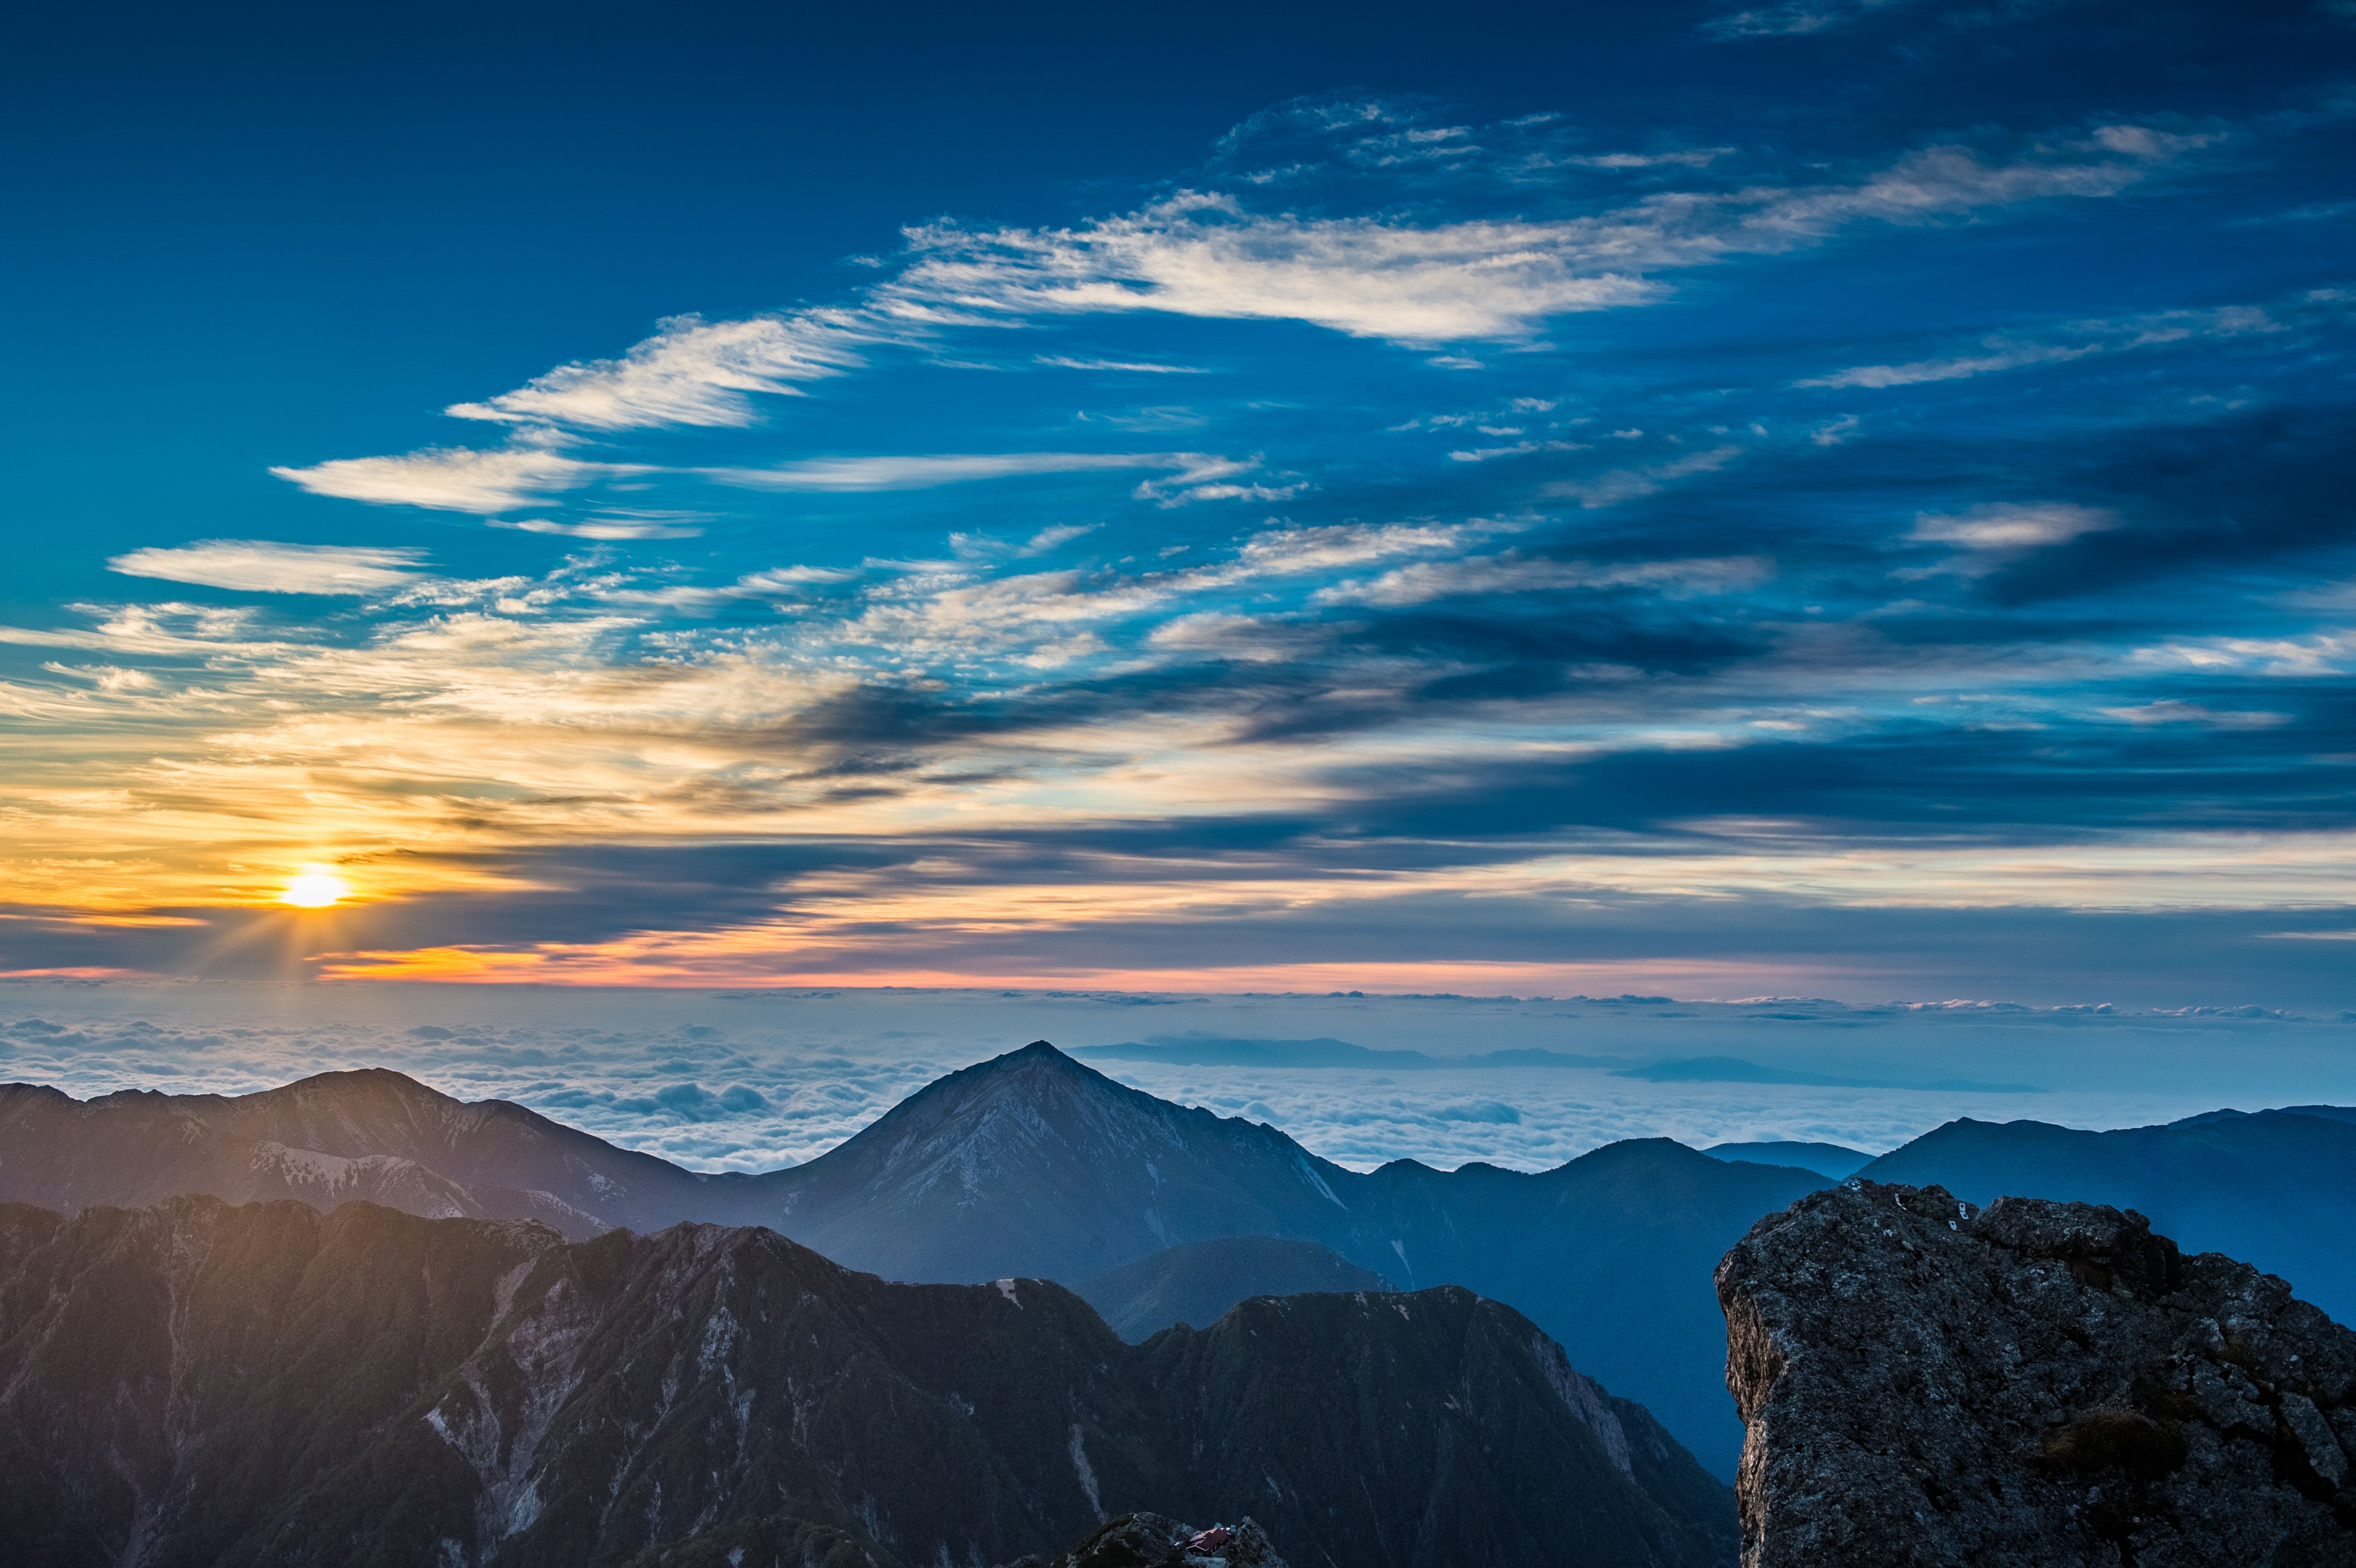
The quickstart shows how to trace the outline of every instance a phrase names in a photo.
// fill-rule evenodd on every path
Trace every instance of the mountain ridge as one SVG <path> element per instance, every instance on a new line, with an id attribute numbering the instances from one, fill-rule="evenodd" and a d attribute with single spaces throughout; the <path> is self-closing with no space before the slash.
<path id="1" fill-rule="evenodd" d="M 1325 1548 L 1293 1562 L 1443 1568 L 1467 1541 L 1487 1561 L 1532 1568 L 1563 1559 L 1553 1520 L 1567 1509 L 1582 1521 L 1585 1563 L 1715 1568 L 1731 1560 L 1732 1499 L 1636 1405 L 1586 1379 L 1519 1313 L 1461 1289 L 1247 1301 L 1217 1323 L 1126 1347 L 1078 1296 L 1047 1281 L 901 1286 L 845 1268 L 765 1228 L 687 1225 L 572 1243 L 538 1222 L 425 1219 L 361 1201 L 334 1209 L 183 1197 L 137 1210 L 96 1206 L 75 1215 L 0 1204 L 0 1538 L 20 1568 L 193 1568 L 255 1561 L 287 1568 L 601 1568 L 733 1531 L 793 1538 L 818 1559 L 884 1568 L 999 1561 L 1061 1545 L 1106 1515 L 1155 1504 L 1191 1518 L 1254 1513 L 1276 1536 Z"/>
<path id="2" fill-rule="evenodd" d="M 1719 1162 L 1665 1138 L 1608 1146 L 1548 1172 L 1525 1173 L 1475 1163 L 1447 1172 L 1403 1160 L 1364 1174 L 1322 1159 L 1274 1127 L 1172 1104 L 1119 1083 L 1042 1041 L 936 1080 L 835 1149 L 799 1166 L 755 1176 L 699 1177 L 643 1155 L 606 1161 L 597 1140 L 514 1106 L 468 1122 L 449 1098 L 415 1084 L 440 1120 L 409 1107 L 402 1117 L 481 1131 L 452 1144 L 471 1161 L 455 1175 L 500 1180 L 498 1189 L 455 1182 L 479 1219 L 539 1218 L 577 1239 L 614 1224 L 651 1231 L 676 1220 L 772 1226 L 843 1264 L 894 1280 L 968 1281 L 1013 1276 L 1086 1280 L 1183 1243 L 1265 1234 L 1313 1243 L 1404 1286 L 1457 1284 L 1524 1310 L 1593 1375 L 1644 1404 L 1716 1473 L 1730 1477 L 1741 1434 L 1715 1368 L 1722 1330 L 1708 1279 L 1719 1253 L 1753 1220 L 1820 1184 L 1810 1172 Z M 94 1118 L 54 1101 L 0 1094 L 0 1198 L 64 1208 L 92 1199 L 137 1203 L 163 1195 L 134 1182 L 110 1195 L 52 1179 L 144 1157 L 138 1126 L 215 1129 L 214 1190 L 230 1199 L 402 1196 L 388 1185 L 351 1191 L 285 1182 L 277 1166 L 255 1176 L 253 1133 L 291 1124 L 230 1114 L 249 1099 L 155 1096 L 103 1106 Z M 310 1093 L 385 1090 L 380 1081 L 321 1074 Z M 550 1161 L 545 1179 L 523 1185 L 534 1152 Z M 316 1153 L 349 1158 L 369 1150 L 346 1142 Z M 291 1125 L 309 1136 L 328 1119 Z"/>

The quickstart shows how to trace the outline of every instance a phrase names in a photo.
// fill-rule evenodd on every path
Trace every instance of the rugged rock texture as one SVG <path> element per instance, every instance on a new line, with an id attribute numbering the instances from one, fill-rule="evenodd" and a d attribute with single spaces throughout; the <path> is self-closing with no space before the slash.
<path id="1" fill-rule="evenodd" d="M 2082 1563 L 2193 1568 L 2249 1564 L 2305 1568 L 2356 1564 L 2356 1335 L 2293 1296 L 2284 1281 L 2215 1253 L 2186 1256 L 2138 1215 L 2106 1207 L 2005 1198 L 1982 1211 L 1938 1189 L 1852 1180 L 1761 1221 L 1720 1264 L 1717 1280 L 1728 1323 L 1728 1380 L 1750 1427 L 1740 1476 L 1746 1568 L 1893 1568 L 1922 1563 L 2030 1568 Z"/>
<path id="2" fill-rule="evenodd" d="M 1025 1557 L 1007 1568 L 1289 1568 L 1255 1521 L 1247 1517 L 1232 1528 L 1218 1524 L 1199 1529 L 1151 1512 L 1123 1515 L 1097 1527 L 1060 1558 Z"/>
<path id="3" fill-rule="evenodd" d="M 305 1205 L 177 1199 L 140 1211 L 94 1207 L 75 1216 L 0 1204 L 0 1559 L 17 1568 L 598 1568 L 625 1563 L 886 1568 L 986 1563 L 1061 1548 L 1108 1515 L 1151 1503 L 1202 1520 L 1253 1512 L 1280 1539 L 1315 1543 L 1293 1562 L 1333 1568 L 1437 1568 L 1451 1563 L 1705 1566 L 1732 1560 L 1732 1500 L 1636 1406 L 1604 1393 L 1518 1313 L 1460 1289 L 1252 1300 L 1205 1330 L 1174 1329 L 1131 1348 L 1060 1285 L 1010 1278 L 981 1285 L 897 1285 L 849 1271 L 766 1230 L 692 1226 L 569 1243 L 539 1223 L 421 1219 L 358 1201 L 324 1215 Z"/>
<path id="4" fill-rule="evenodd" d="M 1163 1328 L 1180 1324 L 1208 1327 L 1240 1301 L 1258 1296 L 1396 1290 L 1394 1284 L 1315 1243 L 1255 1236 L 1184 1243 L 1074 1285 L 1125 1340 L 1140 1342 Z"/>

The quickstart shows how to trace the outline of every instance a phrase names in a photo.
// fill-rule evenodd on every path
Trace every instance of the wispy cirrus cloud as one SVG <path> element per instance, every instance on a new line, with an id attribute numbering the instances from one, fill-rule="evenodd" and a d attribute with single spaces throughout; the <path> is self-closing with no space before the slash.
<path id="1" fill-rule="evenodd" d="M 1601 215 L 1547 222 L 1483 220 L 1423 226 L 1373 218 L 1325 219 L 1256 211 L 1229 193 L 1189 191 L 1127 214 L 1066 229 L 969 229 L 945 224 L 910 229 L 906 270 L 878 292 L 878 307 L 917 322 L 953 318 L 976 311 L 1033 315 L 1147 311 L 1227 319 L 1294 318 L 1351 335 L 1419 344 L 1525 337 L 1548 316 L 1656 303 L 1668 288 L 1650 272 L 1804 248 L 1857 221 L 1913 222 L 2040 199 L 2111 196 L 2214 138 L 2116 123 L 2035 145 L 2001 164 L 1955 144 L 1922 149 L 1857 184 L 1660 195 Z"/>
<path id="2" fill-rule="evenodd" d="M 1967 551 L 2000 555 L 2041 548 L 2117 528 L 2121 519 L 2111 510 L 2064 503 L 1989 503 L 1958 515 L 1922 514 L 1909 537 L 1917 541 L 1951 544 Z"/>
<path id="3" fill-rule="evenodd" d="M 1973 351 L 1899 363 L 1854 366 L 1793 383 L 1795 387 L 1823 389 L 1887 389 L 1952 380 L 2043 365 L 2062 364 L 2092 356 L 2154 347 L 2266 336 L 2296 331 L 2347 314 L 2352 296 L 2343 290 L 2313 290 L 2269 306 L 2240 305 L 2151 313 L 2115 320 L 2089 320 L 2062 324 L 2054 329 L 2061 342 L 1996 334 L 1982 340 Z"/>
<path id="4" fill-rule="evenodd" d="M 426 552 L 414 548 L 305 546 L 266 541 L 214 539 L 179 547 L 146 547 L 110 559 L 108 569 L 126 575 L 237 590 L 282 593 L 360 595 L 410 584 Z"/>
<path id="5" fill-rule="evenodd" d="M 713 323 L 694 315 L 677 316 L 619 358 L 571 363 L 546 373 L 522 388 L 477 402 L 455 403 L 444 411 L 458 418 L 613 432 L 662 426 L 742 426 L 759 417 L 749 394 L 793 395 L 799 382 L 840 375 L 864 363 L 860 350 L 878 337 L 875 324 L 853 312 L 815 310 Z"/>
<path id="6" fill-rule="evenodd" d="M 1417 563 L 1392 570 L 1370 581 L 1341 582 L 1318 591 L 1312 602 L 1326 604 L 1360 603 L 1392 607 L 1419 604 L 1443 599 L 1558 591 L 1645 588 L 1682 592 L 1721 593 L 1755 586 L 1773 575 L 1774 562 L 1763 557 L 1750 557 L 1603 563 L 1526 558 L 1509 552 L 1496 556 Z"/>
<path id="7" fill-rule="evenodd" d="M 1653 495 L 1677 480 L 1719 470 L 1741 457 L 1744 449 L 1727 444 L 1660 464 L 1607 471 L 1589 478 L 1554 482 L 1541 487 L 1541 495 L 1575 501 L 1583 508 L 1597 509 Z"/>
<path id="8" fill-rule="evenodd" d="M 1844 29 L 1870 19 L 1900 15 L 1924 7 L 1922 0 L 1786 0 L 1782 4 L 1746 8 L 1713 18 L 1703 26 L 1705 34 L 1721 41 L 1762 37 L 1803 36 Z M 1939 26 L 1961 28 L 2022 21 L 2067 3 L 2071 0 L 1990 0 L 1984 5 L 1932 8 L 1932 20 Z"/>
<path id="9" fill-rule="evenodd" d="M 569 458 L 537 443 L 486 451 L 464 448 L 430 448 L 402 455 L 329 460 L 306 468 L 274 466 L 269 472 L 314 494 L 379 504 L 394 504 L 487 515 L 544 504 L 552 497 L 612 475 L 648 472 L 645 466 Z"/>
<path id="10" fill-rule="evenodd" d="M 890 455 L 802 459 L 767 468 L 727 468 L 704 471 L 708 476 L 739 487 L 787 491 L 857 492 L 921 489 L 947 485 L 1025 475 L 1149 469 L 1165 469 L 1205 478 L 1242 471 L 1251 465 L 1205 454 L 1182 453 L 1103 453 L 1042 452 L 978 454 Z"/>

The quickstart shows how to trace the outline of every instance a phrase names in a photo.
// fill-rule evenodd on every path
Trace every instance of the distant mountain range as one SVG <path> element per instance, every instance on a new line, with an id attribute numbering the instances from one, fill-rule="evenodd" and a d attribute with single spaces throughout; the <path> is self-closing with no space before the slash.
<path id="1" fill-rule="evenodd" d="M 2356 1318 L 2356 1108 L 2302 1106 L 2282 1111 L 2211 1113 L 2164 1125 L 2093 1133 L 2026 1120 L 1997 1124 L 1964 1119 L 1944 1125 L 1867 1165 L 1858 1174 L 1876 1182 L 1943 1186 L 1960 1198 L 1983 1205 L 2006 1195 L 2075 1200 L 2137 1211 L 2190 1252 L 2222 1252 L 2287 1280 L 2301 1296 L 2345 1324 Z"/>
<path id="2" fill-rule="evenodd" d="M 28 1085 L 0 1089 L 0 1199 L 70 1211 L 100 1203 L 139 1206 L 179 1191 L 209 1192 L 234 1201 L 291 1196 L 324 1208 L 358 1197 L 430 1215 L 541 1219 L 576 1238 L 616 1225 L 648 1232 L 680 1220 L 769 1226 L 844 1264 L 901 1281 L 969 1282 L 1012 1275 L 1083 1282 L 1185 1243 L 1263 1235 L 1313 1243 L 1406 1288 L 1458 1284 L 1526 1312 L 1590 1376 L 1645 1406 L 1715 1474 L 1731 1478 L 1741 1435 L 1719 1374 L 1723 1335 L 1710 1278 L 1718 1256 L 1758 1217 L 1823 1184 L 1812 1172 L 1713 1160 L 1665 1138 L 1622 1142 L 1538 1175 L 1474 1164 L 1446 1173 L 1405 1160 L 1363 1174 L 1319 1158 L 1274 1128 L 1171 1104 L 1123 1086 L 1041 1042 L 937 1080 L 838 1147 L 799 1167 L 756 1176 L 704 1177 L 608 1145 L 509 1104 L 464 1104 L 388 1071 L 336 1073 L 234 1099 L 125 1092 L 84 1102 Z M 1228 1282 L 1253 1294 L 1289 1287 L 1281 1277 Z"/>
<path id="3" fill-rule="evenodd" d="M 81 1103 L 48 1089 L 0 1087 L 0 1198 L 70 1211 L 100 1202 L 136 1206 L 187 1190 L 233 1200 L 294 1197 L 324 1208 L 356 1196 L 420 1213 L 541 1219 L 576 1239 L 616 1225 L 648 1232 L 680 1220 L 770 1226 L 843 1264 L 896 1280 L 960 1282 L 1023 1275 L 1080 1285 L 1132 1339 L 1177 1320 L 1207 1328 L 1222 1303 L 1376 1275 L 1408 1288 L 1459 1284 L 1525 1312 L 1606 1386 L 1643 1403 L 1714 1472 L 1731 1477 L 1741 1434 L 1722 1385 L 1723 1330 L 1710 1281 L 1717 1260 L 1758 1219 L 1847 1174 L 1837 1165 L 1868 1157 L 1836 1146 L 1721 1146 L 1704 1155 L 1665 1139 L 1625 1140 L 1535 1175 L 1475 1164 L 1447 1173 L 1404 1160 L 1362 1174 L 1318 1158 L 1276 1129 L 1131 1091 L 1041 1042 L 937 1080 L 837 1148 L 802 1166 L 757 1176 L 699 1176 L 498 1102 L 466 1105 L 390 1072 L 337 1073 L 239 1098 L 123 1093 Z M 2343 1254 L 2356 1209 L 2356 1111 L 2304 1107 L 2254 1115 L 2220 1112 L 2169 1126 L 2096 1135 L 2033 1123 L 1955 1122 L 1862 1167 L 1872 1179 L 1943 1185 L 1978 1202 L 2006 1193 L 2134 1206 L 2190 1248 L 2226 1250 L 2290 1279 L 2303 1296 L 2344 1319 L 2356 1316 L 2356 1263 Z M 1185 1254 L 1169 1249 L 1255 1236 L 1323 1250 L 1238 1246 Z"/>
<path id="4" fill-rule="evenodd" d="M 1038 1280 L 905 1287 L 850 1271 L 766 1230 L 692 1226 L 569 1243 L 537 1224 L 423 1219 L 364 1202 L 333 1210 L 178 1197 L 145 1209 L 90 1208 L 77 1216 L 0 1204 L 0 1541 L 11 1568 L 209 1568 L 225 1563 L 541 1568 L 788 1561 L 819 1568 L 984 1564 L 1059 1549 L 1104 1517 L 1147 1507 L 1200 1520 L 1255 1517 L 1293 1563 L 1340 1568 L 1725 1567 L 1735 1554 L 1732 1498 L 1634 1403 L 1605 1395 L 1519 1313 L 1459 1288 L 1254 1299 L 1206 1329 L 1178 1328 L 1128 1347 L 1074 1294 Z"/>
<path id="5" fill-rule="evenodd" d="M 1776 1141 L 1721 1143 L 1699 1151 L 1714 1158 L 1802 1168 L 1837 1181 L 1858 1172 L 1877 1158 L 1874 1155 L 1829 1142 Z"/>

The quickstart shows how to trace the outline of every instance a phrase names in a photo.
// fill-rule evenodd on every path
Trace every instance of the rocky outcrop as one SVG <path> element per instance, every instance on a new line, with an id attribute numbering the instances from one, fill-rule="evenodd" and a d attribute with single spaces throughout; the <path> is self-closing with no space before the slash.
<path id="1" fill-rule="evenodd" d="M 1212 1324 L 1125 1345 L 1076 1295 L 1033 1278 L 974 1285 L 900 1285 L 845 1269 L 768 1230 L 694 1225 L 571 1243 L 534 1222 L 423 1219 L 355 1201 L 325 1214 L 291 1200 L 239 1207 L 189 1197 L 135 1211 L 93 1207 L 73 1216 L 0 1203 L 0 1561 L 14 1568 L 617 1568 L 621 1564 L 891 1568 L 986 1563 L 1062 1548 L 1106 1518 L 1152 1504 L 1196 1519 L 1235 1519 L 1247 1506 L 1306 1568 L 1719 1568 L 1734 1550 L 1732 1499 L 1638 1407 L 1597 1387 L 1519 1313 L 1461 1289 L 1255 1298 Z"/>
<path id="2" fill-rule="evenodd" d="M 1968 1563 L 1979 1568 L 2051 1568 L 2076 1563 L 2169 1568 L 2247 1564 L 2310 1568 L 2356 1564 L 2356 1334 L 2293 1296 L 2285 1282 L 2217 1253 L 2187 1256 L 2131 1210 L 2003 1197 L 1983 1211 L 1939 1189 L 1850 1180 L 1761 1221 L 1722 1261 L 1716 1278 L 1728 1328 L 1727 1379 L 1749 1429 L 1739 1479 L 1745 1568 L 1869 1568 Z"/>
<path id="3" fill-rule="evenodd" d="M 1026 1556 L 1007 1568 L 1289 1568 L 1257 1523 L 1247 1516 L 1233 1527 L 1215 1525 L 1199 1529 L 1151 1512 L 1138 1512 L 1108 1520 L 1091 1531 L 1060 1557 Z"/>

